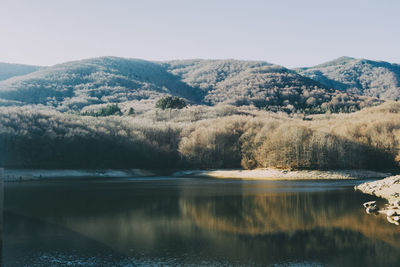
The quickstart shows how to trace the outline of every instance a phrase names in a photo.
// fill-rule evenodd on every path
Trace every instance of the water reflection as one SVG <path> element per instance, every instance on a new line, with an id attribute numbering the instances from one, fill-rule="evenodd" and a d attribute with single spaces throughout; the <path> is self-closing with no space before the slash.
<path id="1" fill-rule="evenodd" d="M 102 181 L 64 181 L 16 184 L 9 184 L 6 189 L 5 200 L 6 213 L 5 220 L 5 260 L 9 267 L 18 259 L 19 263 L 31 265 L 51 262 L 86 266 L 91 265 L 173 265 L 182 264 L 209 265 L 323 264 L 351 266 L 396 266 L 400 259 L 400 231 L 396 226 L 387 224 L 384 217 L 366 215 L 360 204 L 371 198 L 353 191 L 351 182 L 262 182 L 222 181 L 195 179 L 161 179 L 157 181 L 134 180 Z"/>

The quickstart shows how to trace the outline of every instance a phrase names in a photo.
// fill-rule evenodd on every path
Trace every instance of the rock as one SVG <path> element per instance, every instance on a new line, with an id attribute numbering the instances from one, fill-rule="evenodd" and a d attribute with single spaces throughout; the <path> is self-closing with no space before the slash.
<path id="1" fill-rule="evenodd" d="M 362 205 L 366 208 L 367 208 L 371 206 L 376 206 L 376 201 L 368 201 L 370 202 L 366 202 Z"/>
<path id="2" fill-rule="evenodd" d="M 392 200 L 394 201 L 390 201 L 389 204 L 391 206 L 396 207 L 400 207 L 400 200 Z"/>
<path id="3" fill-rule="evenodd" d="M 386 210 L 386 215 L 389 216 L 394 216 L 398 215 L 396 216 L 400 215 L 400 212 L 397 210 L 390 209 Z"/>
<path id="4" fill-rule="evenodd" d="M 368 214 L 375 213 L 378 211 L 378 207 L 376 206 L 370 206 L 366 208 L 366 211 Z"/>
<path id="5" fill-rule="evenodd" d="M 391 184 L 391 185 L 396 184 L 398 184 L 400 181 L 399 179 L 396 179 L 392 181 Z"/>
<path id="6" fill-rule="evenodd" d="M 400 225 L 399 222 L 388 216 L 387 219 L 390 223 L 397 225 Z"/>

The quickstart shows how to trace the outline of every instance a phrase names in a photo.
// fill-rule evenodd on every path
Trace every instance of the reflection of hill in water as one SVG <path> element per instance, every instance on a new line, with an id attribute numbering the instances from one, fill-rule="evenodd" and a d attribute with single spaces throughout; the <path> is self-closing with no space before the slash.
<path id="1" fill-rule="evenodd" d="M 385 218 L 366 215 L 361 206 L 363 195 L 344 191 L 332 191 L 309 193 L 267 192 L 253 191 L 260 189 L 260 185 L 252 185 L 249 191 L 244 185 L 181 184 L 172 186 L 148 184 L 111 184 L 97 185 L 62 185 L 59 192 L 53 187 L 32 187 L 25 190 L 11 191 L 6 196 L 8 208 L 19 214 L 23 214 L 65 227 L 100 243 L 131 258 L 160 259 L 172 259 L 169 265 L 176 263 L 199 264 L 203 262 L 225 265 L 257 263 L 264 265 L 275 263 L 299 263 L 316 262 L 347 266 L 396 266 L 400 259 L 400 229 L 386 222 Z M 13 206 L 19 200 L 26 204 Z M 24 225 L 20 225 L 14 229 L 20 229 Z M 34 237 L 37 233 L 27 233 Z M 13 233 L 7 233 L 12 239 Z"/>
<path id="2" fill-rule="evenodd" d="M 207 198 L 201 197 L 189 197 L 181 198 L 180 205 L 184 217 L 189 217 L 198 226 L 202 229 L 236 235 L 242 240 L 251 240 L 252 248 L 264 248 L 268 255 L 290 255 L 295 258 L 318 260 L 336 265 L 371 266 L 396 266 L 399 259 L 400 245 L 400 229 L 386 222 L 385 217 L 367 215 L 362 207 L 354 206 L 358 202 L 349 203 L 349 192 L 344 191 L 342 196 L 336 192 L 312 193 L 278 193 L 259 195 L 244 195 L 240 198 L 229 196 Z"/>
<path id="3" fill-rule="evenodd" d="M 240 198 L 227 196 L 210 198 L 196 197 L 182 198 L 180 202 L 181 209 L 185 217 L 191 218 L 199 227 L 209 229 L 231 233 L 250 235 L 259 235 L 275 233 L 286 233 L 290 234 L 299 231 L 306 231 L 315 229 L 338 230 L 358 232 L 366 237 L 383 241 L 400 247 L 400 228 L 396 227 L 385 222 L 385 218 L 366 214 L 361 207 L 354 207 L 354 203 L 349 203 L 348 192 L 343 192 L 343 197 L 338 196 L 337 192 L 333 193 L 325 192 L 316 194 L 292 193 L 279 193 L 259 195 L 244 195 Z M 332 197 L 338 198 L 332 202 Z"/>
<path id="4" fill-rule="evenodd" d="M 282 262 L 289 259 L 303 262 L 312 261 L 327 263 L 331 265 L 376 266 L 395 266 L 400 259 L 399 229 L 385 222 L 384 218 L 365 215 L 363 210 L 347 209 L 346 201 L 339 198 L 332 203 L 329 193 L 308 195 L 307 194 L 284 194 L 213 197 L 180 197 L 181 214 L 167 215 L 159 210 L 163 207 L 154 203 L 153 208 L 138 208 L 122 213 L 110 213 L 102 216 L 73 218 L 62 222 L 69 228 L 86 235 L 123 253 L 129 253 L 126 248 L 136 248 L 149 257 L 159 257 L 160 251 L 176 255 L 178 263 L 186 257 L 198 260 L 222 257 L 245 263 L 249 258 L 256 263 L 264 264 Z"/>

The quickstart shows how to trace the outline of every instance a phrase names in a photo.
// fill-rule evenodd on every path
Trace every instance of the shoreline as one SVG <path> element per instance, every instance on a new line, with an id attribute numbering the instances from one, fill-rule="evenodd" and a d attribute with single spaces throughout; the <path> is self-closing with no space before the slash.
<path id="1" fill-rule="evenodd" d="M 122 178 L 145 177 L 149 177 L 158 175 L 154 171 L 139 169 L 90 169 L 86 170 L 68 169 L 25 169 L 4 169 L 4 182 L 34 181 L 44 179 L 60 179 L 67 178 L 71 179 L 90 178 Z"/>
<path id="2" fill-rule="evenodd" d="M 365 207 L 368 214 L 379 214 L 386 215 L 387 222 L 394 224 L 398 226 L 400 225 L 400 174 L 395 176 L 391 176 L 381 180 L 369 182 L 366 182 L 354 187 L 356 191 L 360 191 L 363 193 L 382 198 L 388 201 L 383 207 L 378 207 L 375 200 L 364 203 L 363 206 Z"/>
<path id="3" fill-rule="evenodd" d="M 231 179 L 254 180 L 317 180 L 358 179 L 381 179 L 392 175 L 389 173 L 378 172 L 366 170 L 328 170 L 324 171 L 318 170 L 300 170 L 296 171 L 265 168 L 267 169 L 241 170 L 236 169 L 232 170 L 200 170 L 182 171 L 172 174 L 172 176 L 179 177 L 202 177 L 222 179 Z"/>
<path id="4" fill-rule="evenodd" d="M 381 180 L 370 182 L 363 183 L 357 186 L 355 186 L 355 190 L 359 190 L 363 193 L 368 194 L 386 199 L 390 202 L 397 200 L 400 200 L 400 175 L 395 175 L 397 176 L 391 176 Z"/>
<path id="5" fill-rule="evenodd" d="M 381 179 L 392 175 L 390 173 L 378 172 L 366 170 L 298 170 L 294 171 L 290 170 L 283 170 L 268 168 L 263 169 L 245 170 L 240 169 L 202 170 L 192 170 L 178 171 L 168 175 L 160 175 L 159 171 L 139 169 L 90 169 L 86 170 L 68 169 L 56 169 L 52 170 L 46 169 L 4 169 L 4 182 L 32 181 L 44 179 L 68 179 L 91 178 L 124 178 L 147 177 L 163 176 L 184 177 L 190 177 L 224 179 L 259 180 L 337 180 L 371 179 Z"/>

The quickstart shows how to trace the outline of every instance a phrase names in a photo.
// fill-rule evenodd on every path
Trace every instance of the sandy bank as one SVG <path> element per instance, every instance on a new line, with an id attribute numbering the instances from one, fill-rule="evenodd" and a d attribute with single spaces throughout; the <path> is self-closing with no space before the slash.
<path id="1" fill-rule="evenodd" d="M 399 200 L 400 200 L 400 175 L 396 175 L 398 176 L 392 176 L 385 178 L 385 179 L 361 184 L 355 187 L 355 189 L 361 191 L 361 192 L 373 195 L 384 198 L 390 201 Z"/>
<path id="2" fill-rule="evenodd" d="M 384 173 L 365 170 L 330 170 L 326 171 L 310 170 L 292 171 L 288 170 L 266 169 L 256 169 L 254 170 L 202 170 L 182 171 L 174 173 L 173 176 L 182 177 L 199 177 L 222 178 L 250 179 L 255 180 L 308 180 L 331 179 L 359 179 L 380 178 L 384 178 L 391 175 L 390 173 Z"/>
<path id="3" fill-rule="evenodd" d="M 199 170 L 181 171 L 173 173 L 172 176 L 179 177 L 197 177 L 246 179 L 259 180 L 309 180 L 332 179 L 370 179 L 375 178 L 380 179 L 392 175 L 389 173 L 376 172 L 367 170 L 330 170 L 326 171 L 310 170 L 292 171 L 288 170 L 266 169 L 256 169 L 254 170 Z M 4 180 L 8 182 L 15 181 L 22 181 L 46 179 L 69 178 L 67 179 L 80 178 L 96 178 L 100 177 L 105 178 L 120 178 L 157 176 L 157 173 L 149 170 L 137 169 L 112 170 L 108 169 L 98 170 L 56 170 L 34 169 L 6 169 L 4 172 Z"/>
<path id="4" fill-rule="evenodd" d="M 4 179 L 6 182 L 35 180 L 46 179 L 69 178 L 87 178 L 94 177 L 115 178 L 144 177 L 151 176 L 155 176 L 156 174 L 148 170 L 136 169 L 112 170 L 61 170 L 27 169 L 5 169 L 4 172 Z"/>

